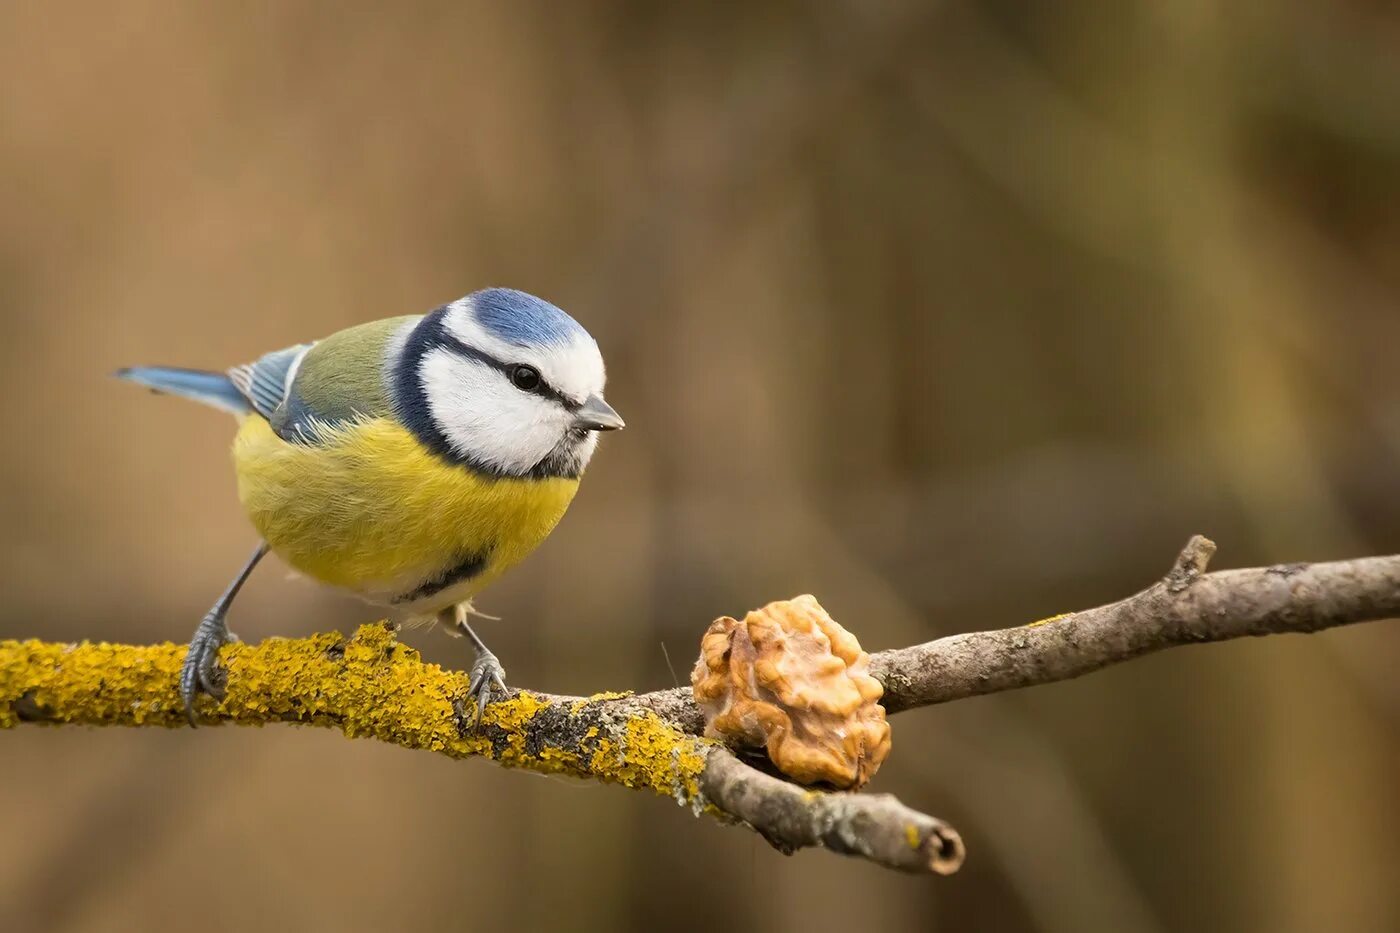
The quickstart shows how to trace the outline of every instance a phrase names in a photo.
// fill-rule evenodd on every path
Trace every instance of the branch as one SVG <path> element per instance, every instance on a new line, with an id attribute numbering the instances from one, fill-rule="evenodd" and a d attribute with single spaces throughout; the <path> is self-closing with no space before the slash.
<path id="1" fill-rule="evenodd" d="M 981 695 L 1066 680 L 1170 647 L 1263 635 L 1301 633 L 1400 616 L 1400 555 L 1311 564 L 1293 564 L 1205 573 L 1216 545 L 1200 535 L 1187 543 L 1165 579 L 1122 601 L 1016 628 L 954 635 L 921 645 L 873 654 L 871 673 L 885 685 L 884 705 L 889 713 Z"/>
<path id="2" fill-rule="evenodd" d="M 468 675 L 423 663 L 417 651 L 398 642 L 392 625 L 377 623 L 361 627 L 349 641 L 337 633 L 226 646 L 221 655 L 228 672 L 227 695 L 221 703 L 202 697 L 198 708 L 204 723 L 253 725 L 286 722 L 340 729 L 348 737 L 370 737 L 407 748 L 430 750 L 456 758 L 480 756 L 510 767 L 589 778 L 667 795 L 695 812 L 749 824 L 784 852 L 817 845 L 864 856 L 891 868 L 948 873 L 960 866 L 964 851 L 956 832 L 940 821 L 908 809 L 887 795 L 843 795 L 808 791 L 745 765 L 721 746 L 683 728 L 666 715 L 685 708 L 663 697 L 604 693 L 591 697 L 556 696 L 521 690 L 489 706 L 479 729 L 471 720 L 476 704 L 468 698 Z M 186 647 L 169 643 L 151 646 L 0 641 L 0 729 L 28 723 L 182 727 L 187 725 L 176 685 Z"/>
<path id="3" fill-rule="evenodd" d="M 784 852 L 817 845 L 902 870 L 949 873 L 962 864 L 963 846 L 954 829 L 885 795 L 824 793 L 803 789 L 746 764 L 722 747 L 701 737 L 704 722 L 687 689 L 574 698 L 519 690 L 489 707 L 479 729 L 471 725 L 467 675 L 423 663 L 415 649 L 399 644 L 390 625 L 365 625 L 349 640 L 336 633 L 227 646 L 228 695 L 220 704 L 205 698 L 199 707 L 205 722 L 259 725 L 277 721 L 314 725 L 459 758 L 478 755 L 512 767 L 585 777 L 665 794 L 695 812 L 750 826 Z M 1196 536 L 1161 582 L 1120 602 L 1007 630 L 965 634 L 872 655 L 872 671 L 885 685 L 884 705 L 890 713 L 977 695 L 1068 679 L 1163 648 L 1251 635 L 1303 632 L 1400 615 L 1400 556 L 1205 573 L 1215 545 Z M 0 641 L 0 729 L 25 723 L 184 726 L 176 682 L 185 647 Z"/>

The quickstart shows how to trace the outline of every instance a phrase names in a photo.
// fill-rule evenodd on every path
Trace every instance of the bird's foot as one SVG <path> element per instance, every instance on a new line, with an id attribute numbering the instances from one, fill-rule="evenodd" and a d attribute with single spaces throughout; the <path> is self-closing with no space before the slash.
<path id="1" fill-rule="evenodd" d="M 211 612 L 201 621 L 191 641 L 183 663 L 179 681 L 179 687 L 187 718 L 192 727 L 197 726 L 197 718 L 194 707 L 196 699 L 201 692 L 220 700 L 226 695 L 227 674 L 218 665 L 218 652 L 223 645 L 238 641 L 238 637 L 228 630 L 223 614 Z"/>
<path id="2" fill-rule="evenodd" d="M 475 726 L 479 727 L 482 722 L 486 708 L 492 700 L 493 693 L 498 693 L 501 699 L 507 698 L 508 692 L 505 682 L 505 670 L 495 655 L 488 651 L 479 651 L 469 674 L 468 700 L 476 699 L 476 711 Z"/>

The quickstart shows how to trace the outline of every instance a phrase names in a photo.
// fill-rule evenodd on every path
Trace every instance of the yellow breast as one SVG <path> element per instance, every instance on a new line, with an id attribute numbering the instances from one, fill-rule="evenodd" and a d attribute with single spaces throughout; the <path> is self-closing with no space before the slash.
<path id="1" fill-rule="evenodd" d="M 233 446 L 240 498 L 248 516 L 275 553 L 304 574 L 382 602 L 391 602 L 446 571 L 480 557 L 481 569 L 470 576 L 469 592 L 454 590 L 456 599 L 466 599 L 524 557 L 546 537 L 565 512 L 578 487 L 578 479 L 504 479 L 487 477 L 445 462 L 424 449 L 404 427 L 388 419 L 371 419 L 328 430 L 322 444 L 290 444 L 278 437 L 264 419 L 254 416 L 244 420 Z"/>

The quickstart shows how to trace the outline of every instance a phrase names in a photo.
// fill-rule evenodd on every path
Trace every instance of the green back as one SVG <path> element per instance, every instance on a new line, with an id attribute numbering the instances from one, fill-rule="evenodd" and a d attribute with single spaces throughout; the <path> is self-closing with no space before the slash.
<path id="1" fill-rule="evenodd" d="M 306 442 L 314 433 L 310 429 L 314 423 L 336 424 L 358 419 L 389 416 L 392 409 L 386 386 L 386 357 L 390 342 L 398 329 L 422 317 L 410 315 L 370 322 L 340 331 L 314 344 L 303 359 L 284 403 L 270 420 L 275 431 L 285 439 Z"/>

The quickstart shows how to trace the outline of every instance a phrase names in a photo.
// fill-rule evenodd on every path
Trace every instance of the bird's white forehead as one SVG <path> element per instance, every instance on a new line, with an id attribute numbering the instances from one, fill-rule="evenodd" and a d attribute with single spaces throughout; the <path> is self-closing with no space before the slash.
<path id="1" fill-rule="evenodd" d="M 535 335 L 523 332 L 513 338 L 487 327 L 480 319 L 473 305 L 474 296 L 470 295 L 449 304 L 443 319 L 443 327 L 460 342 L 505 363 L 524 363 L 534 366 L 553 388 L 572 401 L 581 402 L 591 395 L 603 393 L 606 379 L 605 367 L 596 341 L 582 328 L 568 319 L 572 327 L 551 332 L 547 340 L 533 339 Z"/>

